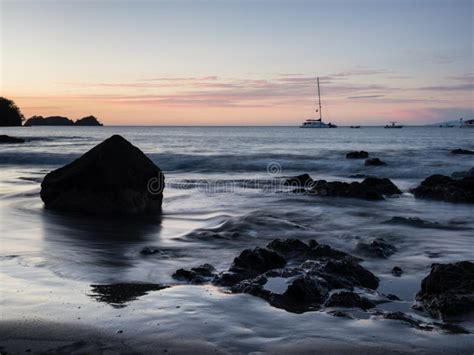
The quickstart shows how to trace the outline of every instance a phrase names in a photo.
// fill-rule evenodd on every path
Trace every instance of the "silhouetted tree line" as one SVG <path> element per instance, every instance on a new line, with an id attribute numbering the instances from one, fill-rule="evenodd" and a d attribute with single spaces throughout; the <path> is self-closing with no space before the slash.
<path id="1" fill-rule="evenodd" d="M 19 108 L 13 101 L 3 97 L 0 97 L 0 126 L 21 126 L 24 119 L 24 117 Z"/>

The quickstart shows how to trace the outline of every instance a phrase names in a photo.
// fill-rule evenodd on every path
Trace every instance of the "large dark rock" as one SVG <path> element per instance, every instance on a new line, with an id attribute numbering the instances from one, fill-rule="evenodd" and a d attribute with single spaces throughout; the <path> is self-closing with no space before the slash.
<path id="1" fill-rule="evenodd" d="M 279 254 L 269 249 L 257 247 L 253 249 L 247 249 L 241 252 L 239 256 L 235 258 L 229 270 L 230 271 L 235 273 L 244 274 L 247 276 L 261 274 L 269 270 L 282 267 L 286 264 L 286 260 Z"/>
<path id="2" fill-rule="evenodd" d="M 451 151 L 452 154 L 463 155 L 474 155 L 474 151 L 463 149 L 458 149 L 460 148 L 456 149 L 455 149 Z"/>
<path id="3" fill-rule="evenodd" d="M 75 125 L 73 121 L 66 117 L 58 116 L 42 117 L 44 116 L 33 116 L 27 120 L 24 124 L 26 126 L 70 126 Z"/>
<path id="4" fill-rule="evenodd" d="M 437 317 L 452 316 L 466 314 L 474 310 L 474 262 L 466 261 L 449 264 L 433 264 L 429 275 L 421 282 L 421 289 L 417 294 L 416 299 L 420 302 L 419 306 L 424 310 Z"/>
<path id="5" fill-rule="evenodd" d="M 378 158 L 369 158 L 371 159 L 366 159 L 364 163 L 365 166 L 383 166 L 387 164 Z"/>
<path id="6" fill-rule="evenodd" d="M 342 182 L 328 182 L 324 180 L 320 180 L 314 183 L 313 187 L 309 192 L 322 196 L 346 197 L 371 200 L 382 200 L 384 195 L 388 195 L 401 194 L 401 192 L 388 178 L 382 178 L 368 177 L 361 182 L 354 182 L 350 183 Z"/>
<path id="7" fill-rule="evenodd" d="M 102 215 L 136 215 L 161 211 L 162 197 L 162 191 L 164 187 L 164 177 L 160 169 L 136 147 L 120 136 L 114 135 L 98 145 L 73 162 L 46 175 L 41 185 L 41 197 L 47 208 L 63 211 Z"/>
<path id="8" fill-rule="evenodd" d="M 368 158 L 369 154 L 368 152 L 364 151 L 353 151 L 346 154 L 346 156 L 347 159 L 364 159 Z"/>
<path id="9" fill-rule="evenodd" d="M 467 176 L 461 179 L 454 179 L 450 177 L 441 175 L 432 175 L 424 180 L 419 186 L 411 190 L 416 198 L 422 198 L 446 201 L 449 202 L 474 203 L 474 176 Z"/>
<path id="10" fill-rule="evenodd" d="M 13 144 L 24 143 L 25 141 L 25 140 L 21 138 L 13 137 L 6 135 L 0 135 L 0 144 Z"/>
<path id="11" fill-rule="evenodd" d="M 78 126 L 103 126 L 103 124 L 99 122 L 97 118 L 93 116 L 88 116 L 80 119 L 76 120 L 74 124 Z"/>

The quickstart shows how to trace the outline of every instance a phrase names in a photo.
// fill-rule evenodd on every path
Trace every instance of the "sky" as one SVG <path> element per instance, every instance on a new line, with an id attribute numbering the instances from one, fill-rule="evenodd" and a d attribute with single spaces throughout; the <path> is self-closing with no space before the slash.
<path id="1" fill-rule="evenodd" d="M 375 125 L 396 121 L 406 124 L 420 124 L 474 117 L 474 73 L 473 43 L 474 31 L 474 0 L 391 0 L 273 1 L 269 0 L 173 1 L 144 1 L 106 0 L 96 1 L 0 0 L 0 95 L 14 100 L 27 118 L 33 115 L 63 115 L 74 119 L 92 114 L 108 125 L 297 125 L 306 119 L 316 117 L 317 92 L 316 77 L 320 77 L 324 121 L 344 125 L 354 124 Z"/>

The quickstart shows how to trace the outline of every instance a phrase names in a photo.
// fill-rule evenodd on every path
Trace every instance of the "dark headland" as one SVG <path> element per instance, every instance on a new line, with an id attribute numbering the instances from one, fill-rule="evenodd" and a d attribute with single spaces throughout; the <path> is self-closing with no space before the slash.
<path id="1" fill-rule="evenodd" d="M 25 121 L 24 126 L 103 126 L 103 124 L 99 122 L 97 118 L 93 116 L 89 116 L 78 119 L 74 121 L 66 117 L 60 116 L 51 116 L 47 117 L 39 116 L 34 116 Z"/>
<path id="2" fill-rule="evenodd" d="M 95 116 L 90 115 L 73 121 L 67 117 L 59 116 L 50 116 L 46 117 L 35 115 L 26 120 L 19 107 L 11 100 L 4 97 L 0 97 L 0 126 L 6 127 L 25 126 L 104 126 Z"/>

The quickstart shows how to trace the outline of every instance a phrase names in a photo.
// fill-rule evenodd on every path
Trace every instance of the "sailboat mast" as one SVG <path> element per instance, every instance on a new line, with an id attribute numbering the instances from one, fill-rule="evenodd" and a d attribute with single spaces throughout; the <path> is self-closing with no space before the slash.
<path id="1" fill-rule="evenodd" d="M 322 123 L 322 118 L 321 103 L 320 88 L 319 77 L 317 77 L 318 96 L 319 100 L 319 112 L 320 120 Z"/>

